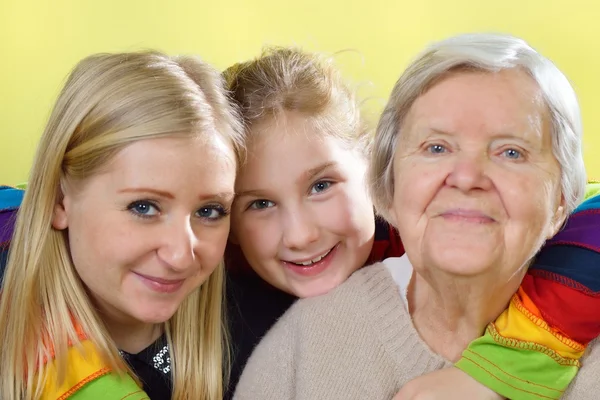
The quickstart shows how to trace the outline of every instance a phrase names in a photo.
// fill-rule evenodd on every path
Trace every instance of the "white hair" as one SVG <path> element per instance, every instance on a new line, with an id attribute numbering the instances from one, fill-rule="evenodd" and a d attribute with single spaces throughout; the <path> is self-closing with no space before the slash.
<path id="1" fill-rule="evenodd" d="M 561 168 L 561 189 L 567 213 L 571 213 L 583 198 L 586 184 L 586 175 L 582 153 L 582 127 L 578 102 L 573 88 L 563 73 L 549 60 L 537 52 L 523 40 L 512 36 L 499 34 L 463 34 L 435 43 L 429 47 L 412 62 L 396 83 L 378 124 L 373 149 L 369 179 L 373 201 L 378 212 L 389 221 L 388 211 L 392 204 L 394 189 L 393 162 L 396 145 L 406 116 L 415 100 L 434 84 L 448 74 L 459 69 L 477 71 L 496 72 L 507 69 L 520 68 L 531 76 L 540 88 L 550 116 L 553 153 Z"/>

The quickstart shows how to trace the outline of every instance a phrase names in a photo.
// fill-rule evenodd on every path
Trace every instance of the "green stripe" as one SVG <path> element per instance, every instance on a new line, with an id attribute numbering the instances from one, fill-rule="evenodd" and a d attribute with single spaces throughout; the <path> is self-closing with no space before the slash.
<path id="1" fill-rule="evenodd" d="M 88 383 L 70 397 L 69 400 L 117 400 L 121 399 L 128 400 L 149 400 L 148 396 L 129 375 L 125 376 L 120 376 L 113 373 L 102 376 Z"/>
<path id="2" fill-rule="evenodd" d="M 591 182 L 587 184 L 585 194 L 585 198 L 583 199 L 587 199 L 594 196 L 598 194 L 600 194 L 600 183 L 596 182 Z"/>
<path id="3" fill-rule="evenodd" d="M 486 329 L 485 335 L 472 342 L 456 365 L 459 368 L 481 383 L 503 396 L 513 400 L 559 399 L 579 370 L 576 366 L 559 364 L 549 356 L 538 351 L 522 348 L 504 347 L 495 341 Z"/>

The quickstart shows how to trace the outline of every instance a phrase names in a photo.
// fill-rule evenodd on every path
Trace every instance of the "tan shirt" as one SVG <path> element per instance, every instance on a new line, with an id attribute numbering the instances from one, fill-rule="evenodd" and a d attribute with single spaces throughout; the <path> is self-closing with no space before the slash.
<path id="1" fill-rule="evenodd" d="M 234 400 L 296 399 L 301 400 L 347 400 L 354 399 L 391 400 L 405 383 L 416 377 L 453 364 L 430 350 L 417 333 L 407 312 L 397 285 L 384 264 L 380 263 L 356 272 L 342 285 L 326 295 L 298 301 L 269 332 L 253 353 L 236 389 Z M 600 400 L 600 349 L 591 345 L 580 373 L 563 398 L 569 400 Z"/>

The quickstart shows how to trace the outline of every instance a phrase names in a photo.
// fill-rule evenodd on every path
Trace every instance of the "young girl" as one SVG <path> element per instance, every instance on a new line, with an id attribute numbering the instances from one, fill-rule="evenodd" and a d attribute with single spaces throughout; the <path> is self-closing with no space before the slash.
<path id="1" fill-rule="evenodd" d="M 309 297 L 326 293 L 343 282 L 355 271 L 370 262 L 402 255 L 403 248 L 394 230 L 374 216 L 372 204 L 366 189 L 365 175 L 372 137 L 363 120 L 355 98 L 331 64 L 314 55 L 291 49 L 271 49 L 255 60 L 233 66 L 224 73 L 244 118 L 249 156 L 236 180 L 236 198 L 232 211 L 232 230 L 227 262 L 231 283 L 228 287 L 232 339 L 234 355 L 230 389 L 235 385 L 250 353 L 266 332 L 298 297 Z M 485 392 L 465 375 L 466 393 Z M 573 378 L 572 369 L 556 364 L 553 368 L 564 369 L 567 383 Z M 501 392 L 508 386 L 498 387 L 489 379 L 486 384 Z M 501 345 L 497 360 L 499 364 L 505 361 Z M 480 378 L 483 374 L 471 368 L 467 372 Z"/>
<path id="2" fill-rule="evenodd" d="M 396 233 L 382 221 L 376 221 L 365 179 L 372 133 L 363 118 L 354 94 L 346 85 L 333 65 L 320 57 L 293 49 L 278 48 L 266 52 L 258 59 L 231 67 L 225 73 L 233 97 L 241 108 L 246 128 L 248 159 L 241 169 L 236 183 L 236 198 L 232 211 L 232 243 L 227 250 L 229 321 L 233 351 L 230 390 L 234 387 L 248 357 L 265 333 L 298 297 L 308 297 L 326 293 L 346 280 L 355 270 L 372 261 L 404 254 Z"/>
<path id="3" fill-rule="evenodd" d="M 221 399 L 223 366 L 221 305 L 223 272 L 221 261 L 229 231 L 228 215 L 233 196 L 240 132 L 239 119 L 227 99 L 220 75 L 200 60 L 189 57 L 174 58 L 151 52 L 95 55 L 82 60 L 67 79 L 40 142 L 25 195 L 18 215 L 0 298 L 0 397 L 4 399 L 95 399 L 99 398 L 156 399 Z"/>

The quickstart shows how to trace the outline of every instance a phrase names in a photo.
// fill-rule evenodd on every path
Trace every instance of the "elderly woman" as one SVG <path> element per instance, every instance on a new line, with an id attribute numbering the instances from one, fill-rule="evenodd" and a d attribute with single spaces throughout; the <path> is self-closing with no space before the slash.
<path id="1" fill-rule="evenodd" d="M 371 170 L 372 194 L 379 213 L 399 230 L 407 253 L 402 258 L 358 270 L 346 283 L 326 295 L 299 301 L 266 336 L 251 358 L 236 391 L 237 399 L 391 399 L 406 383 L 419 376 L 452 365 L 472 341 L 482 335 L 487 324 L 499 316 L 519 288 L 533 257 L 545 241 L 555 235 L 583 196 L 585 175 L 581 153 L 580 123 L 576 98 L 567 80 L 557 68 L 519 39 L 494 35 L 464 35 L 439 42 L 422 54 L 398 80 L 378 127 Z M 600 367 L 593 361 L 583 369 L 565 399 L 591 399 L 599 396 L 589 389 L 598 381 Z"/>

